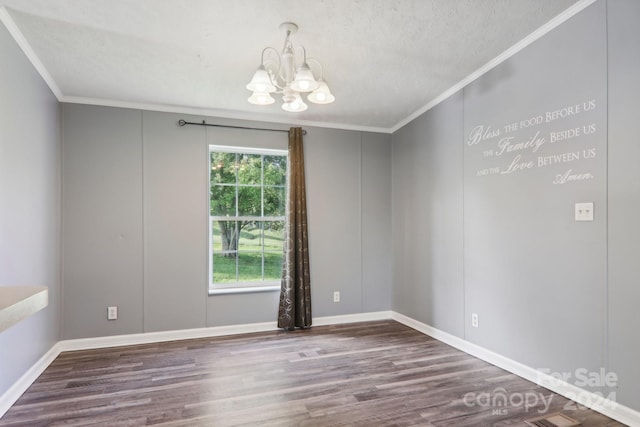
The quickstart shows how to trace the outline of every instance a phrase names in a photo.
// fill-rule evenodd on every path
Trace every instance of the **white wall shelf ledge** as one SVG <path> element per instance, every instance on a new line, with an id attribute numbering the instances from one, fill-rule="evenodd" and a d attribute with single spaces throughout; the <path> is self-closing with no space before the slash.
<path id="1" fill-rule="evenodd" d="M 0 286 L 0 332 L 1 332 L 13 325 L 42 309 L 48 305 L 48 288 L 44 286 Z"/>

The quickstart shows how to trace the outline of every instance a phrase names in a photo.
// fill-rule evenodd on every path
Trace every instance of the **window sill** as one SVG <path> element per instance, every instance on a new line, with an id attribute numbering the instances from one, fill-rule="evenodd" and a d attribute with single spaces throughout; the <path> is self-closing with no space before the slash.
<path id="1" fill-rule="evenodd" d="M 280 284 L 276 284 L 268 286 L 253 286 L 239 287 L 219 288 L 209 289 L 208 294 L 211 296 L 215 295 L 238 294 L 246 293 L 267 292 L 280 291 L 281 287 Z"/>

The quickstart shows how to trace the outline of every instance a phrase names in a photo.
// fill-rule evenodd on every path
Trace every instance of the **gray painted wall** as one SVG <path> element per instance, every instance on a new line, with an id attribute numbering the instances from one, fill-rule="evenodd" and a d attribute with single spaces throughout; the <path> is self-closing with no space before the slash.
<path id="1" fill-rule="evenodd" d="M 176 124 L 181 117 L 176 114 L 143 112 L 143 124 L 144 228 L 144 303 L 143 307 L 145 332 L 206 327 L 207 236 L 208 194 L 208 151 L 203 127 L 180 127 Z"/>
<path id="2" fill-rule="evenodd" d="M 64 161 L 63 188 L 65 321 L 63 333 L 65 338 L 74 338 L 275 321 L 279 294 L 275 291 L 207 296 L 208 144 L 233 145 L 287 149 L 287 134 L 177 125 L 178 120 L 201 121 L 205 118 L 165 113 L 79 105 L 63 104 L 64 129 L 63 133 Z M 305 138 L 313 313 L 314 317 L 385 310 L 391 307 L 391 274 L 390 135 L 317 128 L 309 128 Z M 107 305 L 119 305 L 119 321 L 106 321 Z M 208 122 L 268 127 L 270 125 L 208 118 Z M 333 291 L 341 291 L 341 303 L 333 303 Z"/>
<path id="3" fill-rule="evenodd" d="M 142 173 L 141 112 L 127 109 L 110 109 L 81 105 L 64 105 L 62 116 L 64 138 L 63 147 L 63 196 L 62 200 L 63 218 L 63 252 L 64 266 L 63 337 L 67 338 L 92 336 L 93 331 L 100 330 L 105 335 L 116 335 L 143 331 L 142 300 L 142 208 Z M 107 306 L 119 306 L 119 320 L 115 322 L 106 320 Z"/>
<path id="4" fill-rule="evenodd" d="M 596 372 L 604 363 L 604 329 L 606 314 L 606 61 L 606 25 L 605 2 L 593 5 L 464 88 L 464 242 L 465 316 L 467 326 L 473 312 L 479 315 L 481 328 L 466 328 L 466 339 L 533 367 L 549 369 L 554 372 L 573 372 L 577 366 Z M 577 202 L 595 202 L 595 222 L 575 222 L 573 205 Z M 558 175 L 568 172 L 591 174 L 593 178 L 575 182 L 555 183 Z M 479 126 L 500 131 L 500 136 L 486 137 L 474 145 L 473 132 Z M 553 142 L 554 134 L 576 129 L 584 135 Z M 553 119 L 553 111 L 574 107 L 577 114 Z M 517 149 L 519 144 L 535 138 L 542 145 Z M 530 162 L 534 165 L 526 170 L 517 170 L 511 165 Z M 593 124 L 597 127 L 593 134 L 584 129 Z M 487 169 L 498 168 L 498 173 L 483 174 Z M 547 158 L 560 155 L 560 162 Z M 595 108 L 590 110 L 590 100 L 595 100 Z"/>
<path id="5" fill-rule="evenodd" d="M 47 286 L 49 291 L 49 306 L 0 333 L 0 396 L 60 339 L 60 142 L 59 107 L 56 99 L 4 27 L 0 25 L 0 153 L 0 286 L 23 285 Z"/>
<path id="6" fill-rule="evenodd" d="M 637 265 L 639 229 L 633 222 L 634 207 L 640 203 L 636 161 L 638 154 L 637 128 L 640 60 L 638 52 L 640 33 L 634 20 L 640 13 L 637 1 L 599 1 L 464 88 L 461 92 L 393 134 L 394 310 L 410 316 L 534 368 L 569 374 L 574 383 L 578 367 L 596 373 L 602 367 L 620 377 L 616 388 L 593 387 L 588 390 L 617 393 L 608 397 L 640 410 L 640 371 L 637 366 L 640 344 L 635 326 L 640 321 L 637 308 L 639 271 Z M 574 221 L 575 202 L 595 202 L 594 222 Z M 451 216 L 447 221 L 431 222 L 439 205 Z M 446 245 L 438 241 L 442 226 L 451 226 Z M 441 318 L 434 313 L 434 306 L 445 306 L 452 311 Z M 444 265 L 457 266 L 436 277 L 433 269 Z M 553 116 L 553 111 L 574 107 L 573 114 Z M 515 144 L 544 138 L 540 147 Z M 479 314 L 479 328 L 471 328 L 471 313 Z M 577 128 L 581 135 L 563 139 L 558 138 Z M 484 128 L 478 141 L 473 136 L 480 125 Z M 512 169 L 513 162 L 528 165 L 521 170 Z M 441 203 L 442 193 L 452 196 L 448 203 Z M 461 234 L 465 248 L 456 250 Z M 581 179 L 565 180 L 566 173 Z M 443 258 L 433 261 L 434 253 Z"/>
<path id="7" fill-rule="evenodd" d="M 315 129 L 306 136 L 305 155 L 305 165 L 308 179 L 307 192 L 310 263 L 312 286 L 313 316 L 322 316 L 355 313 L 361 312 L 362 284 L 361 266 L 362 252 L 362 235 L 361 220 L 362 212 L 361 189 L 361 134 L 356 132 L 326 129 Z M 333 303 L 333 291 L 341 291 L 341 302 L 337 304 Z"/>
<path id="8" fill-rule="evenodd" d="M 412 318 L 459 336 L 463 336 L 463 313 L 464 309 L 462 263 L 463 186 L 462 113 L 462 92 L 459 92 L 398 131 L 393 136 L 393 238 L 393 292 L 394 309 Z"/>
<path id="9" fill-rule="evenodd" d="M 637 24 L 637 19 L 640 15 L 640 3 L 634 0 L 608 1 L 609 69 L 609 92 L 608 149 L 609 161 L 608 178 L 609 284 L 608 300 L 609 328 L 609 367 L 622 378 L 615 391 L 620 402 L 640 411 L 640 368 L 637 363 L 640 358 L 640 334 L 637 329 L 640 324 L 640 311 L 637 306 L 640 299 L 640 269 L 637 264 L 640 251 L 640 228 L 634 214 L 640 209 L 640 171 L 636 165 L 640 155 L 640 141 L 638 137 L 638 127 L 640 88 L 640 28 Z"/>
<path id="10" fill-rule="evenodd" d="M 362 133 L 362 174 L 361 178 L 362 210 L 361 214 L 362 240 L 362 312 L 373 312 L 385 310 L 389 310 L 391 306 L 391 289 L 389 285 L 392 281 L 392 232 L 391 219 L 392 215 L 391 198 L 391 155 L 390 136 L 370 133 Z"/>

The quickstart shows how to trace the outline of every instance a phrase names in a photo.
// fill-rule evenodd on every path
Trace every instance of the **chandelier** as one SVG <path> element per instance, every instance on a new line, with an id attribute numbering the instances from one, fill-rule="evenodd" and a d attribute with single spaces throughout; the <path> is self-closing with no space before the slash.
<path id="1" fill-rule="evenodd" d="M 318 61 L 312 58 L 307 58 L 304 47 L 299 47 L 302 53 L 302 64 L 296 67 L 296 51 L 290 38 L 298 30 L 298 26 L 290 21 L 281 24 L 279 28 L 286 33 L 283 49 L 279 53 L 275 48 L 269 47 L 263 48 L 260 65 L 246 88 L 254 93 L 247 99 L 251 104 L 264 106 L 273 104 L 275 101 L 271 94 L 282 94 L 283 103 L 282 109 L 289 112 L 304 112 L 308 107 L 303 100 L 301 94 L 308 93 L 307 100 L 317 104 L 329 104 L 335 100 L 322 76 L 322 66 Z M 307 61 L 312 61 L 320 67 L 320 77 L 316 79 Z"/>

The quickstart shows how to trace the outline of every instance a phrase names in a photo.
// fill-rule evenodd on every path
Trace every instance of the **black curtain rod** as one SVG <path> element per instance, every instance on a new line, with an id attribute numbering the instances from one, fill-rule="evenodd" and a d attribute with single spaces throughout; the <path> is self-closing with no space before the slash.
<path id="1" fill-rule="evenodd" d="M 192 125 L 204 126 L 217 127 L 221 127 L 237 129 L 252 130 L 268 131 L 279 132 L 284 132 L 288 133 L 289 130 L 276 129 L 260 128 L 249 127 L 237 126 L 225 125 L 205 123 L 204 119 L 201 123 L 193 122 L 188 122 L 182 119 L 178 121 L 179 126 Z M 302 131 L 303 135 L 306 135 L 307 131 L 303 129 Z"/>

